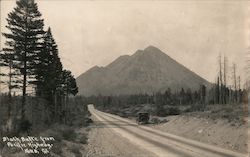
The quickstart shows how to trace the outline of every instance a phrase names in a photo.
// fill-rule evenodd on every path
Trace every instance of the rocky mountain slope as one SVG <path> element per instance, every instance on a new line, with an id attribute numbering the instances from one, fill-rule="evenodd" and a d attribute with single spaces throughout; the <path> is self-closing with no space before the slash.
<path id="1" fill-rule="evenodd" d="M 94 95 L 115 95 L 124 94 L 153 93 L 160 91 L 162 92 L 169 88 L 173 90 L 179 90 L 182 88 L 198 89 L 201 84 L 208 86 L 211 84 L 204 79 L 177 62 L 166 54 L 157 48 L 152 46 L 150 46 L 145 49 L 136 51 L 132 56 L 127 55 L 121 56 L 111 63 L 105 67 L 100 67 L 96 66 L 90 69 L 86 72 L 81 75 L 77 78 L 77 84 L 79 88 L 79 95 L 89 96 Z"/>

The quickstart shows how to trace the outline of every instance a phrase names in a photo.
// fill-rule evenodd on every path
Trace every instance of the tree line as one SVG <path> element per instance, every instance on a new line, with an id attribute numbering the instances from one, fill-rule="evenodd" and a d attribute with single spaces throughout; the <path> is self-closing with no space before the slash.
<path id="1" fill-rule="evenodd" d="M 125 108 L 132 106 L 151 104 L 155 107 L 155 114 L 161 116 L 166 116 L 169 109 L 175 109 L 172 114 L 176 114 L 180 112 L 178 106 L 187 106 L 189 111 L 186 112 L 195 111 L 203 111 L 207 104 L 220 104 L 219 99 L 220 96 L 218 92 L 218 84 L 213 84 L 212 87 L 207 87 L 204 85 L 200 85 L 200 88 L 196 90 L 182 88 L 178 90 L 173 91 L 169 88 L 163 92 L 159 92 L 152 94 L 139 94 L 110 96 L 96 95 L 98 96 L 82 97 L 85 104 L 95 104 L 95 106 L 101 110 L 110 111 L 114 111 L 114 113 L 122 111 Z M 235 93 L 238 93 L 238 103 L 243 103 L 243 95 L 246 94 L 246 90 L 238 90 L 236 91 L 232 89 L 225 87 L 227 94 L 227 103 L 235 103 L 234 100 Z M 231 100 L 228 98 L 232 98 Z"/>
<path id="2" fill-rule="evenodd" d="M 154 104 L 161 110 L 164 105 L 176 106 L 177 105 L 199 105 L 200 109 L 204 108 L 206 104 L 238 104 L 243 102 L 245 97 L 247 93 L 246 89 L 241 89 L 241 81 L 240 76 L 237 76 L 237 71 L 235 62 L 233 63 L 230 71 L 228 64 L 228 60 L 225 55 L 223 59 L 220 54 L 218 57 L 218 72 L 215 82 L 207 86 L 201 84 L 199 89 L 193 90 L 195 89 L 185 89 L 183 88 L 177 89 L 173 92 L 170 88 L 163 92 L 159 92 L 151 94 L 144 93 L 128 95 L 110 96 L 104 96 L 100 95 L 96 96 L 86 97 L 82 98 L 88 103 L 93 103 L 104 108 L 105 108 L 134 105 L 143 104 Z M 231 71 L 231 78 L 230 76 Z"/>
<path id="3" fill-rule="evenodd" d="M 236 68 L 234 63 L 233 70 L 233 87 L 227 84 L 226 64 L 226 59 L 224 59 L 224 70 L 222 70 L 222 66 L 219 67 L 219 73 L 217 78 L 217 82 L 212 83 L 208 86 L 201 84 L 199 88 L 195 90 L 190 88 L 186 89 L 182 88 L 173 91 L 169 88 L 163 92 L 159 92 L 151 94 L 143 93 L 139 94 L 110 96 L 104 96 L 100 95 L 96 96 L 84 97 L 83 98 L 86 104 L 92 103 L 96 105 L 100 109 L 112 109 L 117 110 L 131 106 L 134 106 L 144 104 L 153 104 L 156 109 L 156 114 L 161 115 L 166 115 L 161 113 L 165 110 L 164 106 L 170 106 L 174 107 L 181 106 L 191 106 L 191 110 L 197 110 L 201 111 L 204 110 L 207 104 L 238 104 L 244 102 L 244 96 L 246 96 L 247 92 L 245 89 L 243 91 L 240 87 L 240 79 L 236 80 Z M 220 60 L 220 65 L 222 64 Z"/>
<path id="4" fill-rule="evenodd" d="M 246 93 L 246 91 L 241 89 L 241 77 L 239 76 L 237 76 L 236 65 L 234 62 L 232 65 L 231 70 L 229 70 L 228 65 L 228 60 L 226 56 L 225 55 L 223 59 L 221 55 L 219 55 L 218 58 L 218 68 L 219 66 L 218 74 L 215 81 L 213 88 L 214 96 L 214 103 L 222 104 L 235 103 L 241 103 L 243 98 L 244 93 Z M 231 86 L 229 83 L 228 78 L 231 78 Z M 231 71 L 231 77 L 229 73 L 229 72 Z"/>
<path id="5" fill-rule="evenodd" d="M 206 103 L 205 97 L 207 97 L 206 90 L 206 86 L 202 85 L 201 84 L 200 89 L 196 90 L 186 89 L 182 88 L 179 90 L 174 91 L 174 92 L 169 88 L 163 92 L 159 92 L 152 94 L 146 94 L 148 93 L 140 94 L 125 95 L 109 96 L 102 96 L 102 95 L 86 97 L 82 97 L 86 104 L 90 104 L 92 103 L 103 108 L 120 107 L 124 107 L 132 105 L 149 104 L 153 104 L 160 108 L 165 105 L 172 106 L 185 105 L 202 104 Z"/>
<path id="6" fill-rule="evenodd" d="M 65 108 L 62 104 L 67 102 L 70 94 L 75 95 L 77 94 L 78 90 L 75 79 L 70 70 L 64 70 L 58 52 L 58 48 L 53 36 L 50 26 L 47 30 L 44 30 L 44 21 L 41 14 L 38 9 L 37 3 L 33 0 L 18 0 L 16 3 L 16 8 L 8 14 L 6 27 L 8 32 L 2 34 L 6 40 L 5 45 L 0 54 L 0 68 L 2 68 L 1 77 L 3 78 L 0 83 L 5 84 L 8 88 L 9 103 L 8 110 L 9 119 L 11 116 L 11 101 L 14 93 L 19 92 L 22 98 L 21 103 L 20 116 L 22 121 L 26 120 L 25 110 L 26 100 L 29 95 L 45 99 L 48 102 L 46 107 L 50 113 L 50 120 L 56 120 L 64 112 Z"/>

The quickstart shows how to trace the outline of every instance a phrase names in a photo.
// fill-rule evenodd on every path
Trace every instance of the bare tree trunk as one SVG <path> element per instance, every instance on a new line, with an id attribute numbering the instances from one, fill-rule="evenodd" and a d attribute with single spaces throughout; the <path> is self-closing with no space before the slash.
<path id="1" fill-rule="evenodd" d="M 220 92 L 219 97 L 219 102 L 220 104 L 223 103 L 223 82 L 222 79 L 223 81 L 222 74 L 222 66 L 221 59 L 221 55 L 219 55 L 219 88 Z"/>
<path id="2" fill-rule="evenodd" d="M 241 88 L 241 78 L 242 77 L 238 76 L 238 90 L 242 89 Z"/>
<path id="3" fill-rule="evenodd" d="M 234 102 L 237 102 L 237 85 L 236 81 L 237 83 L 236 76 L 236 65 L 234 62 L 233 67 L 233 74 L 234 88 Z"/>
<path id="4" fill-rule="evenodd" d="M 25 51 L 25 59 L 24 63 L 23 76 L 23 80 L 22 95 L 22 104 L 21 117 L 23 121 L 25 118 L 25 111 L 26 97 L 26 93 L 27 79 L 27 67 L 26 56 L 27 58 L 26 54 L 27 55 Z"/>
<path id="5" fill-rule="evenodd" d="M 8 95 L 9 99 L 8 106 L 8 119 L 12 118 L 11 117 L 11 110 L 12 96 L 11 97 L 12 83 L 11 85 L 12 81 L 12 73 L 11 75 L 12 71 L 11 69 L 12 69 L 11 61 L 10 60 L 9 67 L 9 91 Z"/>
<path id="6" fill-rule="evenodd" d="M 54 91 L 54 118 L 56 122 L 57 120 L 57 102 L 58 104 L 57 97 L 57 93 L 58 92 Z"/>
<path id="7" fill-rule="evenodd" d="M 67 95 L 69 95 L 67 90 L 65 98 L 65 114 L 66 112 L 65 117 L 65 123 L 68 123 L 67 118 L 68 120 L 69 116 L 70 110 L 69 112 L 70 109 L 68 107 L 68 102 L 69 96 Z"/>
<path id="8" fill-rule="evenodd" d="M 224 55 L 224 85 L 227 86 L 227 59 Z"/>
<path id="9" fill-rule="evenodd" d="M 241 99 L 241 90 L 240 92 L 241 88 L 241 79 L 239 75 L 238 78 L 238 103 L 240 103 Z"/>
<path id="10" fill-rule="evenodd" d="M 227 87 L 227 59 L 224 55 L 224 103 L 226 104 L 228 102 Z"/>
<path id="11" fill-rule="evenodd" d="M 27 78 L 27 36 L 25 36 L 24 55 L 24 60 L 23 62 L 24 66 L 22 70 L 21 68 L 21 71 L 23 75 L 23 80 L 22 95 L 22 104 L 21 108 L 22 106 L 21 111 L 21 120 L 24 120 L 25 118 L 25 110 L 26 98 L 26 94 Z M 27 23 L 27 19 L 28 19 L 26 15 L 25 20 L 26 21 L 25 24 L 26 27 L 27 28 L 28 24 Z M 26 29 L 26 33 L 28 30 Z"/>
<path id="12" fill-rule="evenodd" d="M 219 77 L 217 77 L 217 85 L 216 89 L 217 93 L 216 91 L 217 96 L 216 94 L 217 103 L 220 103 L 220 84 Z"/>

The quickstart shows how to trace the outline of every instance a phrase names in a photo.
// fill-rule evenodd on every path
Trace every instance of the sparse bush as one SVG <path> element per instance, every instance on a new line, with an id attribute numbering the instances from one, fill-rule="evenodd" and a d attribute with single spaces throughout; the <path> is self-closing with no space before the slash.
<path id="1" fill-rule="evenodd" d="M 30 121 L 26 119 L 25 119 L 21 121 L 20 126 L 20 132 L 23 132 L 30 133 L 32 125 Z"/>
<path id="2" fill-rule="evenodd" d="M 183 111 L 186 112 L 192 112 L 191 107 L 187 108 Z"/>
<path id="3" fill-rule="evenodd" d="M 156 124 L 160 123 L 160 122 L 159 118 L 153 117 L 155 118 L 151 118 L 150 122 L 151 120 L 151 123 Z"/>
<path id="4" fill-rule="evenodd" d="M 164 117 L 168 115 L 168 111 L 167 111 L 165 107 L 164 109 L 162 105 L 157 105 L 156 107 L 155 114 L 158 116 Z"/>
<path id="5" fill-rule="evenodd" d="M 88 113 L 87 105 L 83 105 L 82 99 L 79 97 L 75 97 L 77 98 L 70 98 L 68 104 L 66 117 L 64 117 L 67 125 L 69 125 L 75 127 L 84 127 L 89 125 L 89 124 L 86 120 L 90 115 L 89 111 Z"/>
<path id="6" fill-rule="evenodd" d="M 170 107 L 168 110 L 168 115 L 179 115 L 180 113 L 180 109 L 177 107 Z"/>
<path id="7" fill-rule="evenodd" d="M 81 144 L 87 144 L 87 141 L 88 139 L 86 135 L 83 136 L 82 135 L 79 141 Z"/>
<path id="8" fill-rule="evenodd" d="M 51 130 L 53 129 L 49 129 L 44 132 L 40 134 L 42 135 L 40 136 L 50 137 L 54 137 L 56 141 L 57 142 L 61 142 L 63 138 L 62 133 L 59 131 L 55 129 Z"/>
<path id="9" fill-rule="evenodd" d="M 61 155 L 62 154 L 62 150 L 63 144 L 61 142 L 59 143 L 54 144 L 52 148 L 52 152 L 58 155 Z"/>
<path id="10" fill-rule="evenodd" d="M 87 144 L 87 139 L 88 141 L 87 135 L 84 133 L 78 133 L 77 136 L 76 142 L 78 142 L 82 144 Z"/>
<path id="11" fill-rule="evenodd" d="M 64 127 L 64 129 L 62 131 L 62 136 L 65 140 L 74 141 L 76 137 L 76 133 L 75 133 L 74 129 L 73 129 L 69 127 Z"/>
<path id="12" fill-rule="evenodd" d="M 231 108 L 227 107 L 228 108 L 224 108 L 224 112 L 225 112 L 229 113 L 234 111 L 232 107 Z"/>
<path id="13" fill-rule="evenodd" d="M 166 119 L 162 119 L 155 117 L 154 117 L 150 119 L 150 123 L 157 124 L 161 123 L 165 123 L 169 121 Z"/>
<path id="14" fill-rule="evenodd" d="M 156 115 L 158 116 L 165 117 L 171 115 L 179 115 L 180 113 L 180 109 L 177 107 L 167 107 L 165 108 L 161 107 L 161 109 L 157 109 L 156 111 Z"/>
<path id="15" fill-rule="evenodd" d="M 71 147 L 70 150 L 73 154 L 74 152 L 75 157 L 82 157 L 82 155 L 80 151 L 81 148 L 78 146 L 75 145 Z"/>
<path id="16" fill-rule="evenodd" d="M 160 124 L 161 123 L 165 123 L 169 121 L 170 120 L 165 119 L 161 120 Z"/>
<path id="17" fill-rule="evenodd" d="M 195 104 L 190 107 L 184 110 L 184 112 L 193 112 L 200 111 L 204 110 L 204 106 L 200 104 Z"/>

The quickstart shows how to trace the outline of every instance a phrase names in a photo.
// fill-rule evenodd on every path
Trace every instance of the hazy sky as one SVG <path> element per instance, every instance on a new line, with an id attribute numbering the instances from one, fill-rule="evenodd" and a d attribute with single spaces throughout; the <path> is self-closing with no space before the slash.
<path id="1" fill-rule="evenodd" d="M 45 29 L 50 26 L 55 39 L 59 48 L 59 53 L 65 68 L 71 70 L 76 77 L 95 65 L 104 66 L 108 64 L 121 55 L 132 54 L 138 49 L 143 49 L 150 45 L 156 46 L 173 58 L 198 74 L 210 81 L 215 81 L 218 63 L 217 57 L 219 53 L 224 54 L 228 57 L 230 67 L 233 61 L 238 65 L 238 68 L 243 74 L 247 51 L 248 33 L 247 29 L 248 25 L 246 16 L 248 12 L 247 8 L 248 2 L 244 1 L 239 2 L 235 1 L 213 1 L 209 0 L 200 2 L 196 1 L 133 1 L 101 1 L 95 0 L 89 1 L 73 0 L 42 0 L 36 1 L 45 21 Z M 15 0 L 3 0 L 1 3 L 1 31 L 7 32 L 5 28 L 7 13 L 11 11 L 15 5 Z M 4 40 L 2 37 L 2 44 Z"/>

